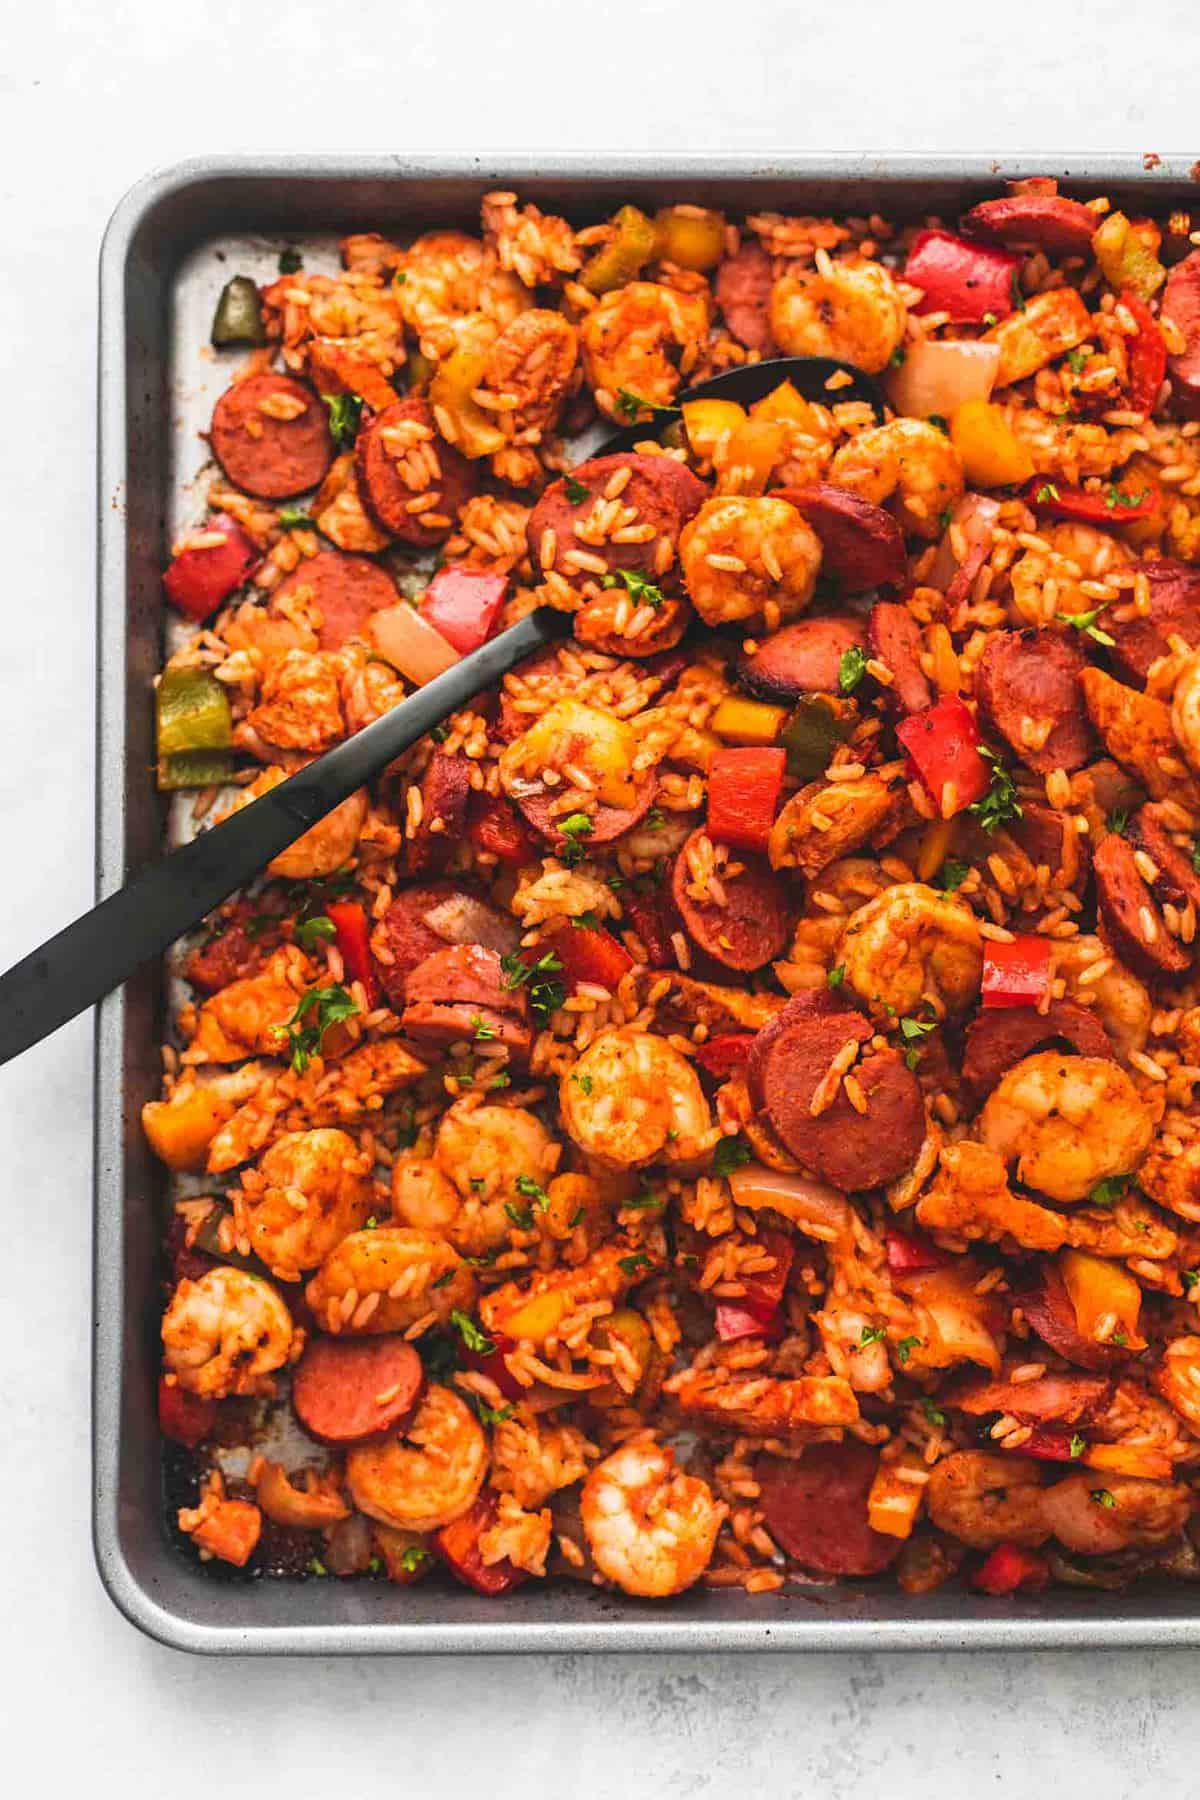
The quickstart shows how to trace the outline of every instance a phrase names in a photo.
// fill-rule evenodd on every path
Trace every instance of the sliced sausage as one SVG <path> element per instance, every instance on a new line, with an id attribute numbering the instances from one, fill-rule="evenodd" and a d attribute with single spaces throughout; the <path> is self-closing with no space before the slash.
<path id="1" fill-rule="evenodd" d="M 414 885 L 399 891 L 382 922 L 391 961 L 379 960 L 378 973 L 392 1006 L 398 1010 L 404 1005 L 408 977 L 417 966 L 451 942 L 462 941 L 438 925 L 445 921 L 447 926 L 458 911 L 476 939 L 482 940 L 478 918 L 481 908 L 493 915 L 497 946 L 502 940 L 500 933 L 510 936 L 511 920 L 450 881 Z"/>
<path id="2" fill-rule="evenodd" d="M 1191 951 L 1168 931 L 1163 917 L 1136 862 L 1133 845 L 1117 833 L 1110 833 L 1096 849 L 1093 860 L 1099 913 L 1109 941 L 1118 956 L 1135 972 L 1145 977 L 1180 975 L 1190 967 Z"/>
<path id="3" fill-rule="evenodd" d="M 1014 1290 L 1011 1298 L 1034 1332 L 1053 1350 L 1074 1366 L 1097 1371 L 1107 1370 L 1122 1359 L 1123 1353 L 1116 1345 L 1098 1343 L 1079 1332 L 1075 1311 L 1059 1271 L 1051 1262 L 1045 1262 L 1038 1268 L 1036 1285 Z"/>
<path id="4" fill-rule="evenodd" d="M 692 879 L 688 855 L 689 847 L 705 835 L 702 830 L 692 833 L 676 858 L 672 879 L 672 894 L 688 933 L 697 945 L 725 967 L 743 972 L 754 971 L 782 953 L 790 933 L 790 915 L 784 886 L 762 858 L 738 852 L 736 864 L 740 872 L 719 877 L 724 902 L 720 905 L 710 898 L 698 899 L 688 892 Z"/>
<path id="5" fill-rule="evenodd" d="M 212 935 L 190 953 L 184 967 L 184 976 L 194 986 L 206 993 L 215 993 L 233 981 L 257 974 L 283 939 L 282 923 L 290 907 L 277 888 L 268 888 L 254 897 L 240 896 L 224 905 L 211 921 Z"/>
<path id="6" fill-rule="evenodd" d="M 1098 215 L 1081 203 L 1062 196 L 1026 192 L 984 202 L 967 211 L 961 222 L 963 229 L 975 236 L 1004 244 L 1007 248 L 1044 251 L 1049 254 L 1084 255 L 1089 253 L 1093 236 L 1100 222 Z"/>
<path id="7" fill-rule="evenodd" d="M 1188 419 L 1200 416 L 1200 250 L 1196 250 L 1175 266 L 1169 274 L 1162 296 L 1161 315 L 1175 326 L 1186 341 L 1186 349 L 1168 358 L 1168 369 L 1172 386 L 1171 398 L 1174 410 Z"/>
<path id="8" fill-rule="evenodd" d="M 861 621 L 848 617 L 805 618 L 786 626 L 765 639 L 751 655 L 740 655 L 735 666 L 736 679 L 753 694 L 768 701 L 790 702 L 807 693 L 838 693 L 840 660 L 850 649 L 866 649 L 866 635 Z"/>
<path id="9" fill-rule="evenodd" d="M 249 494 L 266 499 L 285 499 L 319 486 L 335 455 L 325 405 L 309 386 L 289 376 L 265 373 L 244 378 L 226 390 L 215 406 L 210 434 L 213 452 L 231 481 Z"/>
<path id="10" fill-rule="evenodd" d="M 1183 908 L 1190 904 L 1200 913 L 1200 878 L 1189 859 L 1173 841 L 1163 821 L 1164 808 L 1161 803 L 1151 803 L 1141 808 L 1129 822 L 1126 835 L 1133 848 L 1148 855 L 1158 870 L 1157 876 L 1148 883 L 1158 904 Z"/>
<path id="11" fill-rule="evenodd" d="M 807 996 L 798 1007 L 794 999 L 756 1037 L 748 1062 L 748 1091 L 783 1144 L 807 1169 L 846 1191 L 882 1186 L 905 1172 L 915 1160 L 926 1131 L 926 1115 L 919 1084 L 898 1053 L 890 1049 L 869 1054 L 854 1064 L 852 1074 L 866 1102 L 866 1111 L 858 1112 L 840 1085 L 831 1105 L 814 1117 L 810 1106 L 835 1057 L 848 1041 L 867 1042 L 874 1029 L 861 1013 L 851 1010 L 815 1013 Z"/>
<path id="12" fill-rule="evenodd" d="M 462 840 L 466 829 L 467 807 L 471 792 L 469 775 L 470 765 L 465 757 L 447 755 L 436 749 L 421 781 L 421 813 L 419 822 L 407 839 L 405 858 L 406 871 L 411 874 L 423 874 L 443 863 Z"/>
<path id="13" fill-rule="evenodd" d="M 955 1384 L 944 1394 L 945 1403 L 975 1417 L 995 1413 L 1009 1413 L 1026 1422 L 1060 1422 L 1073 1424 L 1097 1411 L 1111 1395 L 1111 1383 L 1102 1377 L 1052 1374 L 1026 1382 L 971 1377 Z"/>
<path id="14" fill-rule="evenodd" d="M 966 1029 L 962 1075 L 977 1102 L 982 1102 L 1008 1070 L 1038 1050 L 1064 1044 L 1080 1056 L 1116 1058 L 1113 1044 L 1093 1011 L 1069 1001 L 1053 1001 L 1044 1014 L 1033 1007 L 998 1008 L 981 1011 Z"/>
<path id="15" fill-rule="evenodd" d="M 588 460 L 545 489 L 527 523 L 527 537 L 531 556 L 545 575 L 552 571 L 572 583 L 596 578 L 595 560 L 598 556 L 607 570 L 625 569 L 659 576 L 670 566 L 681 529 L 709 496 L 709 489 L 687 467 L 672 457 L 635 453 L 619 453 Z M 622 528 L 653 526 L 653 535 L 640 542 L 614 541 L 611 536 L 601 545 L 576 537 L 576 524 L 587 518 L 615 485 Z M 582 565 L 572 560 L 577 553 L 585 559 Z"/>
<path id="16" fill-rule="evenodd" d="M 816 482 L 794 487 L 783 487 L 772 491 L 774 496 L 791 502 L 811 526 L 822 544 L 822 571 L 836 576 L 847 593 L 860 593 L 879 586 L 903 583 L 908 573 L 903 533 L 895 518 L 883 508 L 831 483 Z"/>
<path id="17" fill-rule="evenodd" d="M 1022 816 L 1007 823 L 1005 830 L 1033 865 L 1047 867 L 1056 878 L 1055 886 L 1081 886 L 1090 867 L 1087 837 L 1076 829 L 1073 816 L 1041 803 L 1022 800 Z"/>
<path id="18" fill-rule="evenodd" d="M 403 1425 L 413 1414 L 424 1384 L 422 1361 L 413 1346 L 400 1336 L 377 1336 L 365 1340 L 318 1335 L 310 1338 L 292 1379 L 292 1405 L 304 1431 L 321 1442 L 339 1447 L 362 1443 Z"/>
<path id="19" fill-rule="evenodd" d="M 775 348 L 769 322 L 769 300 L 774 277 L 771 260 L 758 242 L 747 241 L 735 254 L 721 263 L 715 276 L 715 291 L 717 302 L 732 336 L 746 348 L 766 355 Z"/>
<path id="20" fill-rule="evenodd" d="M 1121 623 L 1105 620 L 1105 629 L 1114 641 L 1109 655 L 1116 669 L 1129 681 L 1145 685 L 1152 662 L 1169 652 L 1168 637 L 1176 634 L 1193 647 L 1200 646 L 1200 569 L 1167 557 L 1137 565 L 1149 585 L 1149 612 Z"/>
<path id="21" fill-rule="evenodd" d="M 527 792 L 511 791 L 510 796 L 526 820 L 544 839 L 557 848 L 569 841 L 575 841 L 587 848 L 614 841 L 635 827 L 651 808 L 657 792 L 657 776 L 650 770 L 636 785 L 633 805 L 619 808 L 600 801 L 589 813 L 591 831 L 578 840 L 571 840 L 560 831 L 557 821 L 564 816 L 554 790 L 532 784 Z"/>
<path id="22" fill-rule="evenodd" d="M 316 630 L 321 650 L 336 651 L 351 637 L 365 637 L 367 622 L 374 611 L 393 605 L 399 598 L 395 583 L 384 569 L 362 556 L 327 549 L 303 561 L 279 584 L 274 596 L 275 603 L 305 590 L 321 617 Z"/>
<path id="23" fill-rule="evenodd" d="M 807 1571 L 834 1576 L 867 1576 L 880 1573 L 898 1556 L 903 1540 L 874 1531 L 868 1520 L 868 1500 L 878 1465 L 878 1451 L 854 1438 L 838 1443 L 820 1443 L 809 1446 L 799 1460 L 763 1455 L 756 1459 L 754 1470 L 767 1529 L 781 1549 Z"/>
<path id="24" fill-rule="evenodd" d="M 405 543 L 427 547 L 447 538 L 462 507 L 479 486 L 474 466 L 436 432 L 432 411 L 423 396 L 409 395 L 370 419 L 359 432 L 356 444 L 356 469 L 364 502 L 377 523 Z M 411 422 L 423 435 L 397 449 L 396 433 Z"/>
<path id="25" fill-rule="evenodd" d="M 673 969 L 679 966 L 674 940 L 675 934 L 683 932 L 683 923 L 669 886 L 663 881 L 651 884 L 627 885 L 620 893 L 624 924 L 635 932 L 645 949 L 648 966 L 653 969 Z"/>
<path id="26" fill-rule="evenodd" d="M 933 692 L 920 664 L 922 645 L 920 628 L 906 606 L 898 602 L 879 602 L 872 609 L 867 629 L 871 655 L 886 665 L 895 678 L 884 694 L 905 715 L 921 712 L 933 704 Z"/>
<path id="27" fill-rule="evenodd" d="M 459 1003 L 476 1007 L 485 1007 L 522 1018 L 527 1014 L 527 1001 L 523 986 L 508 986 L 499 954 L 473 943 L 441 947 L 412 969 L 407 979 L 406 998 L 407 1003 Z"/>
<path id="28" fill-rule="evenodd" d="M 402 1014 L 401 1023 L 404 1034 L 425 1049 L 443 1049 L 455 1044 L 466 1043 L 477 1046 L 502 1046 L 514 1061 L 527 1061 L 532 1051 L 534 1033 L 527 1023 L 483 1005 L 426 1001 L 408 1001 Z"/>
<path id="29" fill-rule="evenodd" d="M 984 718 L 1034 772 L 1043 774 L 1061 768 L 1070 772 L 1084 765 L 1092 749 L 1092 738 L 1078 677 L 1088 665 L 1078 645 L 1056 630 L 1028 630 L 998 633 L 990 638 L 977 668 L 975 690 Z M 1051 726 L 1046 736 L 1041 735 L 1048 721 Z"/>

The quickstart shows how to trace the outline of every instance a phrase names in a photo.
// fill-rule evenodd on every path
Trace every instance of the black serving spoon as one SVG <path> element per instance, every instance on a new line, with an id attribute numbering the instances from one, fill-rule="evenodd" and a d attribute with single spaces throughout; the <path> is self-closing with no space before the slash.
<path id="1" fill-rule="evenodd" d="M 853 365 L 836 359 L 812 356 L 790 356 L 730 368 L 688 389 L 673 408 L 653 408 L 653 416 L 642 423 L 635 423 L 606 439 L 593 454 L 602 455 L 633 451 L 638 443 L 658 435 L 679 417 L 683 402 L 719 397 L 752 406 L 788 380 L 804 398 L 814 403 L 829 406 L 855 401 L 870 405 L 879 423 L 884 421 L 884 397 L 876 379 Z M 849 378 L 832 388 L 828 384 L 833 377 Z"/>

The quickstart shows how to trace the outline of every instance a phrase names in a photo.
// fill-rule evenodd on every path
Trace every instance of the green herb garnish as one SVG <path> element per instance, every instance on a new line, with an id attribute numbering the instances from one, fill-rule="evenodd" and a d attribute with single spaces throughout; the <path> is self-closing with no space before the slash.
<path id="1" fill-rule="evenodd" d="M 497 1028 L 492 1024 L 483 1018 L 481 1014 L 477 1013 L 472 1015 L 471 1022 L 475 1040 L 481 1042 L 495 1039 L 498 1034 Z"/>
<path id="2" fill-rule="evenodd" d="M 563 970 L 563 963 L 552 950 L 546 952 L 534 963 L 526 963 L 517 952 L 507 953 L 501 960 L 505 988 L 510 991 L 525 985 L 531 1010 L 543 1022 L 556 1010 L 562 1006 L 566 996 L 565 984 L 552 978 Z"/>
<path id="3" fill-rule="evenodd" d="M 304 1074 L 313 1056 L 319 1054 L 326 1033 L 334 1026 L 358 1014 L 359 1008 L 344 986 L 334 984 L 329 986 L 308 989 L 302 995 L 295 1012 L 286 1025 L 277 1028 L 277 1032 L 286 1039 L 291 1066 L 296 1073 Z"/>
<path id="4" fill-rule="evenodd" d="M 648 1269 L 652 1267 L 651 1259 L 643 1253 L 638 1253 L 618 1259 L 618 1268 L 629 1278 L 635 1278 L 642 1269 Z"/>
<path id="5" fill-rule="evenodd" d="M 401 1568 L 407 1573 L 415 1573 L 430 1556 L 430 1552 L 421 1544 L 414 1544 L 406 1547 L 399 1558 Z"/>
<path id="6" fill-rule="evenodd" d="M 1095 622 L 1109 602 L 1104 601 L 1091 610 L 1074 614 L 1057 614 L 1058 620 L 1069 625 L 1103 646 L 1112 647 L 1115 641 L 1112 636 L 1097 627 Z"/>
<path id="7" fill-rule="evenodd" d="M 1114 1205 L 1125 1193 L 1129 1177 L 1122 1175 L 1105 1179 L 1094 1186 L 1087 1196 L 1089 1204 L 1104 1208 Z"/>
<path id="8" fill-rule="evenodd" d="M 970 804 L 967 810 L 977 817 L 983 830 L 991 836 L 1001 825 L 1023 816 L 1023 809 L 1017 799 L 1017 790 L 1011 774 L 993 750 L 981 745 L 978 753 L 992 764 L 988 793 L 979 800 Z"/>
<path id="9" fill-rule="evenodd" d="M 1077 1459 L 1083 1454 L 1087 1446 L 1086 1441 L 1080 1434 L 1076 1433 L 1071 1438 L 1069 1444 L 1069 1454 L 1072 1459 Z"/>
<path id="10" fill-rule="evenodd" d="M 857 1348 L 867 1347 L 885 1339 L 886 1335 L 884 1328 L 877 1326 L 864 1326 L 861 1335 Z"/>
<path id="11" fill-rule="evenodd" d="M 665 597 L 660 587 L 648 580 L 640 571 L 622 568 L 604 575 L 601 584 L 603 588 L 610 589 L 622 584 L 637 603 L 656 609 L 664 603 Z"/>
<path id="12" fill-rule="evenodd" d="M 959 888 L 971 872 L 970 865 L 957 859 L 947 858 L 935 878 L 935 884 L 942 892 L 954 892 Z"/>
<path id="13" fill-rule="evenodd" d="M 1090 1491 L 1090 1498 L 1099 1505 L 1107 1509 L 1114 1509 L 1116 1504 L 1115 1499 L 1111 1491 L 1105 1488 L 1099 1488 Z"/>
<path id="14" fill-rule="evenodd" d="M 680 409 L 670 406 L 660 406 L 637 395 L 627 388 L 623 387 L 618 389 L 615 404 L 616 413 L 630 423 L 636 423 L 642 413 L 675 417 Z"/>
<path id="15" fill-rule="evenodd" d="M 358 434 L 364 402 L 361 396 L 349 392 L 335 395 L 325 394 L 321 396 L 328 409 L 330 430 L 335 446 L 338 450 L 348 449 L 354 444 Z"/>
<path id="16" fill-rule="evenodd" d="M 727 1177 L 735 1170 L 748 1164 L 752 1159 L 752 1153 L 744 1138 L 739 1135 L 728 1135 L 723 1137 L 714 1149 L 711 1166 L 713 1174 L 718 1177 Z"/>
<path id="17" fill-rule="evenodd" d="M 494 1342 L 477 1324 L 469 1315 L 457 1309 L 453 1309 L 450 1314 L 450 1322 L 458 1332 L 466 1348 L 474 1353 L 485 1356 L 490 1355 L 495 1349 Z"/>
<path id="18" fill-rule="evenodd" d="M 929 1423 L 936 1426 L 944 1426 L 946 1422 L 946 1416 L 927 1396 L 922 1396 L 920 1403 L 924 1416 Z"/>
<path id="19" fill-rule="evenodd" d="M 866 672 L 868 658 L 864 650 L 858 646 L 850 646 L 840 657 L 838 671 L 838 684 L 841 694 L 850 694 L 858 686 Z"/>
<path id="20" fill-rule="evenodd" d="M 316 529 L 315 520 L 302 508 L 287 506 L 280 508 L 278 516 L 278 523 L 284 530 L 299 529 Z"/>
<path id="21" fill-rule="evenodd" d="M 286 246 L 280 253 L 278 259 L 278 272 L 282 275 L 289 275 L 297 272 L 301 269 L 303 262 L 302 253 L 293 246 Z"/>
<path id="22" fill-rule="evenodd" d="M 549 1206 L 549 1194 L 533 1177 L 523 1174 L 517 1177 L 514 1184 L 518 1192 L 531 1200 L 543 1213 Z"/>
<path id="23" fill-rule="evenodd" d="M 844 964 L 839 964 L 829 970 L 826 977 L 827 987 L 831 990 L 835 990 L 843 984 L 845 977 L 846 969 Z"/>
<path id="24" fill-rule="evenodd" d="M 906 1336 L 899 1341 L 896 1347 L 898 1357 L 901 1363 L 906 1365 L 913 1349 L 920 1347 L 922 1340 L 915 1336 Z"/>
<path id="25" fill-rule="evenodd" d="M 319 942 L 332 940 L 336 935 L 336 929 L 331 919 L 322 913 L 299 920 L 295 925 L 293 932 L 294 941 L 306 950 L 313 950 Z"/>
<path id="26" fill-rule="evenodd" d="M 565 483 L 565 490 L 568 500 L 574 505 L 584 504 L 590 497 L 587 486 L 572 476 L 567 476 Z"/>

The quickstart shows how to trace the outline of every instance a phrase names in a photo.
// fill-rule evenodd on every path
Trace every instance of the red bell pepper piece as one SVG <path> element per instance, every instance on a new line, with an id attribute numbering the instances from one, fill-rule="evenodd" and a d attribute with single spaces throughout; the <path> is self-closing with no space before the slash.
<path id="1" fill-rule="evenodd" d="M 507 577 L 448 564 L 438 571 L 419 603 L 419 613 L 462 655 L 480 647 L 492 633 L 506 594 Z"/>
<path id="2" fill-rule="evenodd" d="M 479 850 L 495 856 L 502 862 L 517 864 L 528 861 L 536 852 L 535 842 L 510 802 L 503 797 L 481 794 L 472 796 L 467 829 L 469 838 Z"/>
<path id="3" fill-rule="evenodd" d="M 944 695 L 930 707 L 906 719 L 896 726 L 896 737 L 906 751 L 912 772 L 920 778 L 942 817 L 950 817 L 983 797 L 990 785 L 990 768 L 979 750 L 983 740 L 973 715 L 960 696 Z M 953 785 L 953 805 L 945 806 L 947 785 Z"/>
<path id="4" fill-rule="evenodd" d="M 1148 415 L 1165 379 L 1167 363 L 1167 349 L 1165 339 L 1157 320 L 1144 301 L 1128 290 L 1119 296 L 1119 303 L 1133 319 L 1137 327 L 1137 336 L 1127 344 L 1128 378 L 1128 394 L 1130 409 Z"/>
<path id="5" fill-rule="evenodd" d="M 633 967 L 633 960 L 622 944 L 603 928 L 569 924 L 558 929 L 536 946 L 539 956 L 551 948 L 560 961 L 567 986 L 573 989 L 581 983 L 591 983 L 613 991 L 622 977 Z"/>
<path id="6" fill-rule="evenodd" d="M 215 1401 L 195 1395 L 175 1381 L 170 1383 L 165 1376 L 160 1376 L 158 1390 L 158 1415 L 160 1428 L 164 1436 L 189 1448 L 194 1448 L 212 1434 L 217 1419 L 217 1405 Z"/>
<path id="7" fill-rule="evenodd" d="M 730 1032 L 716 1034 L 696 1049 L 695 1060 L 710 1074 L 719 1078 L 723 1078 L 746 1065 L 753 1040 L 753 1033 Z"/>
<path id="8" fill-rule="evenodd" d="M 1078 1437 L 1077 1432 L 1060 1424 L 1048 1423 L 1033 1424 L 1030 1437 L 1013 1449 L 1015 1454 L 1053 1462 L 1070 1462 L 1079 1460 L 1083 1450 L 1072 1452 L 1071 1445 Z"/>
<path id="9" fill-rule="evenodd" d="M 920 232 L 913 242 L 903 274 L 904 281 L 923 290 L 923 298 L 914 309 L 918 314 L 947 312 L 952 323 L 993 323 L 1008 316 L 1013 310 L 1013 275 L 1021 260 L 1017 254 L 976 244 L 942 230 L 933 229 Z"/>
<path id="10" fill-rule="evenodd" d="M 369 1006 L 374 1006 L 379 991 L 370 948 L 370 928 L 364 907 L 356 901 L 328 902 L 325 911 L 335 928 L 337 948 L 341 954 L 346 974 L 352 980 L 360 980 L 363 984 Z"/>
<path id="11" fill-rule="evenodd" d="M 794 1245 L 790 1236 L 782 1231 L 768 1229 L 759 1233 L 758 1243 L 774 1257 L 774 1267 L 760 1274 L 752 1274 L 743 1278 L 744 1294 L 736 1299 L 718 1301 L 716 1309 L 716 1331 L 721 1342 L 730 1342 L 750 1335 L 771 1337 L 782 1335 L 781 1303 L 794 1256 Z"/>
<path id="12" fill-rule="evenodd" d="M 893 1229 L 886 1232 L 885 1241 L 887 1265 L 890 1273 L 900 1276 L 926 1272 L 946 1265 L 950 1259 L 920 1234 Z"/>
<path id="13" fill-rule="evenodd" d="M 525 1391 L 510 1370 L 506 1355 L 515 1348 L 515 1341 L 501 1333 L 493 1333 L 491 1340 L 493 1347 L 487 1352 L 472 1350 L 461 1344 L 457 1346 L 458 1358 L 463 1367 L 487 1376 L 508 1399 L 514 1401 L 522 1399 Z"/>
<path id="14" fill-rule="evenodd" d="M 1044 477 L 1033 477 L 1021 496 L 1039 515 L 1063 521 L 1113 527 L 1149 517 L 1155 511 L 1156 497 L 1148 487 L 1137 494 L 1129 494 L 1115 485 L 1096 491 L 1072 487 Z"/>
<path id="15" fill-rule="evenodd" d="M 1050 977 L 1050 941 L 1043 934 L 1021 933 L 1010 942 L 986 940 L 984 946 L 982 982 L 982 1004 L 984 1008 L 1036 1007 L 1047 991 Z"/>
<path id="16" fill-rule="evenodd" d="M 162 577 L 169 600 L 183 613 L 199 623 L 209 617 L 245 579 L 250 569 L 261 557 L 258 549 L 236 521 L 220 513 L 203 527 L 205 533 L 221 533 L 224 542 L 204 548 L 185 548 L 175 557 Z"/>
<path id="17" fill-rule="evenodd" d="M 1014 1544 L 1004 1543 L 995 1548 L 971 1577 L 971 1585 L 978 1590 L 994 1596 L 1010 1595 L 1018 1590 L 1040 1592 L 1049 1582 L 1049 1567 L 1043 1558 Z"/>
<path id="18" fill-rule="evenodd" d="M 495 1492 L 488 1490 L 481 1494 L 469 1512 L 433 1533 L 433 1544 L 457 1579 L 488 1597 L 497 1596 L 510 1590 L 526 1579 L 525 1571 L 516 1568 L 507 1557 L 495 1564 L 484 1564 L 479 1549 L 479 1537 L 494 1521 L 498 1510 Z"/>
<path id="19" fill-rule="evenodd" d="M 774 822 L 786 766 L 786 749 L 745 747 L 720 750 L 713 755 L 709 771 L 707 828 L 710 836 L 720 843 L 749 851 L 764 851 Z"/>

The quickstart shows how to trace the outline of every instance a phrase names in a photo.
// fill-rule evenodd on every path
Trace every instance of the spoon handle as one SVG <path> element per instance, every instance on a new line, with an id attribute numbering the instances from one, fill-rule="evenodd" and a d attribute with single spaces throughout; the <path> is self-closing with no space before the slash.
<path id="1" fill-rule="evenodd" d="M 0 1065 L 27 1049 L 126 980 L 140 965 L 157 956 L 394 758 L 522 660 L 570 631 L 571 617 L 543 607 L 453 665 L 386 714 L 249 805 L 142 872 L 0 976 Z"/>

